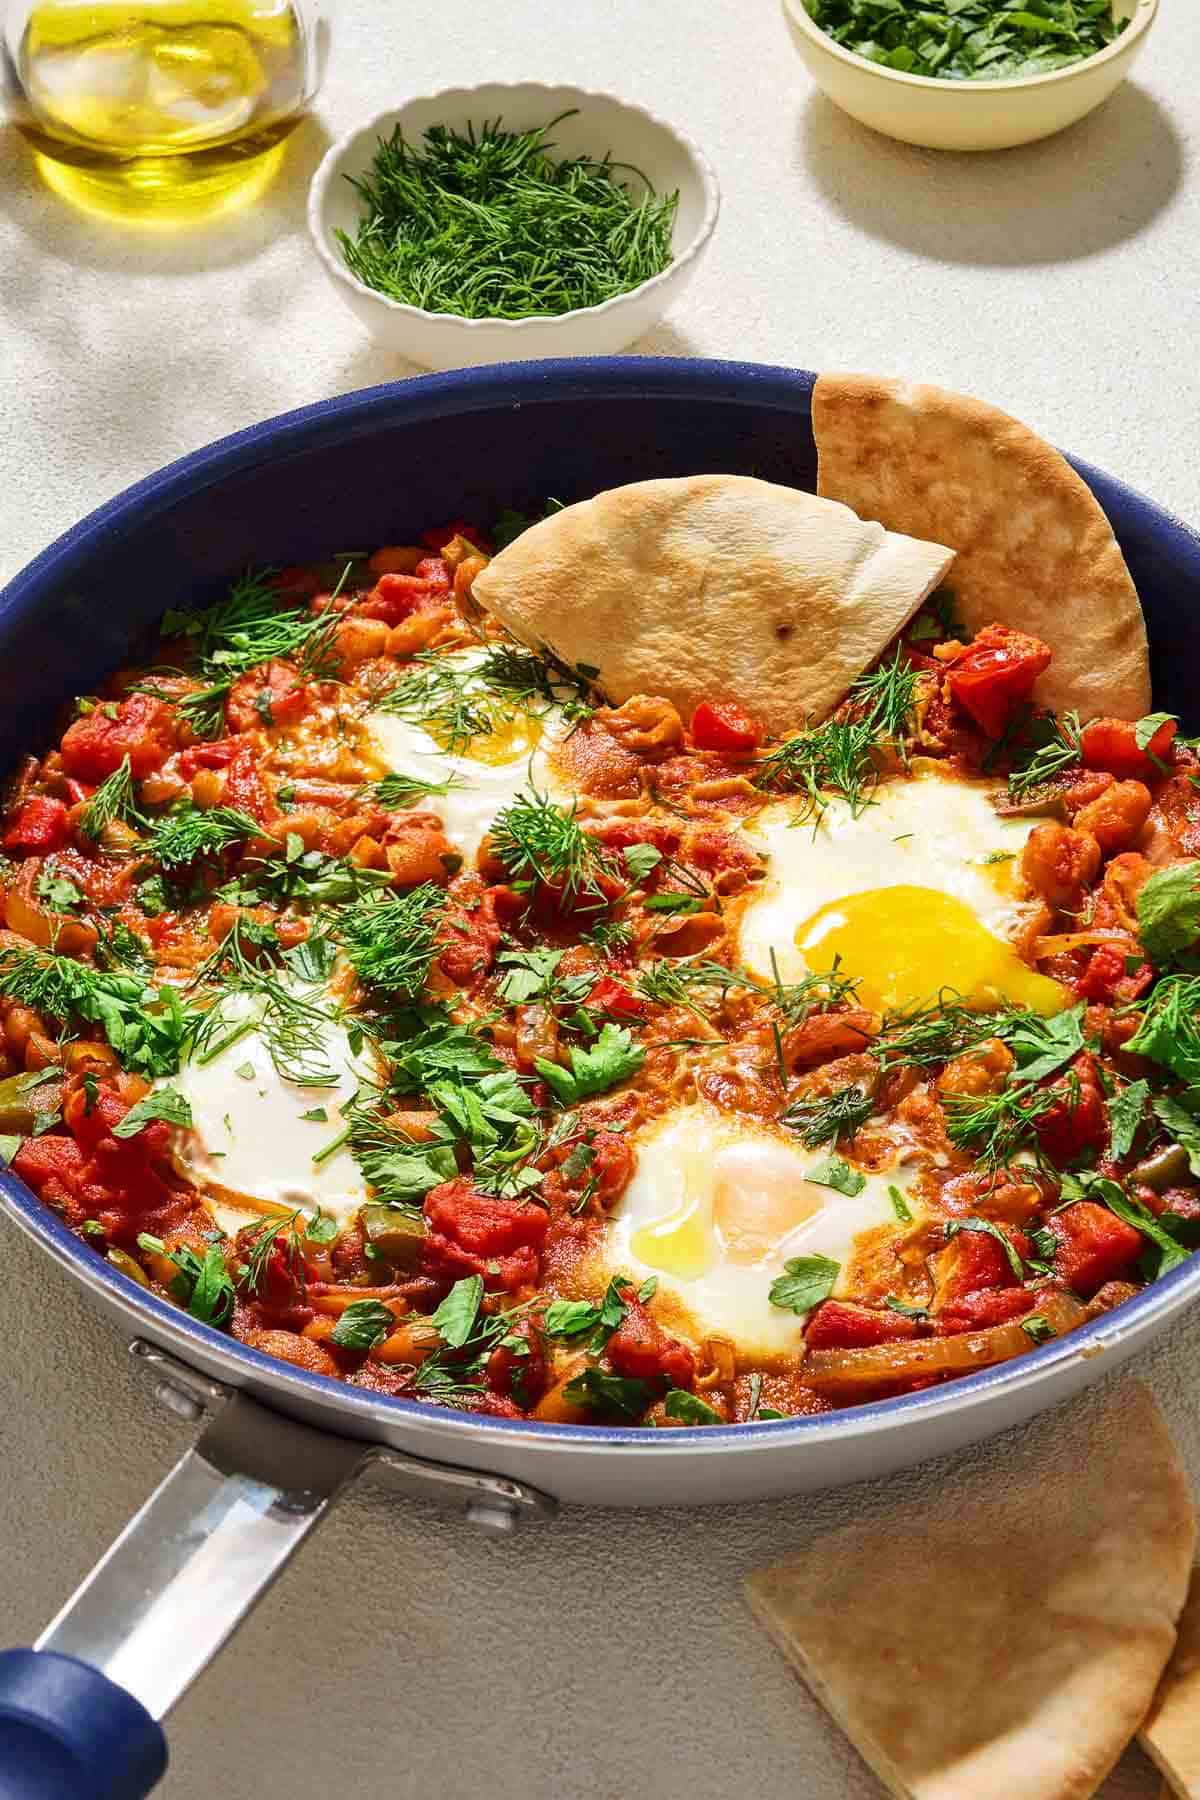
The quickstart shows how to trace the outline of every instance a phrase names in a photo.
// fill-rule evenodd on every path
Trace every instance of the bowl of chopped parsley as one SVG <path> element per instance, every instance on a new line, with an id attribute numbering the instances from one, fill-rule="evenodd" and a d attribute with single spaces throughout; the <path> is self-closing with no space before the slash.
<path id="1" fill-rule="evenodd" d="M 426 368 L 448 368 L 551 356 L 612 353 L 635 341 L 654 325 L 691 280 L 715 228 L 719 207 L 717 178 L 703 154 L 684 134 L 637 105 L 576 87 L 526 83 L 446 90 L 377 116 L 333 145 L 316 171 L 309 197 L 309 227 L 320 261 L 344 301 L 377 340 Z"/>
<path id="2" fill-rule="evenodd" d="M 797 50 L 819 88 L 844 111 L 880 132 L 923 147 L 972 151 L 1007 148 L 1044 138 L 1074 123 L 1107 99 L 1128 73 L 1157 14 L 1158 0 L 873 0 L 782 0 L 783 12 Z"/>

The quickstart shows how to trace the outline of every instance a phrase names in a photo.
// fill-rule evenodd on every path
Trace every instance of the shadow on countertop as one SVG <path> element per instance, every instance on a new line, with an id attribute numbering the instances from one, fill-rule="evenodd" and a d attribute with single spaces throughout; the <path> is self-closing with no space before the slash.
<path id="1" fill-rule="evenodd" d="M 364 333 L 360 342 L 347 359 L 341 370 L 337 391 L 344 393 L 427 373 L 421 366 L 404 358 L 400 352 L 375 342 Z M 621 354 L 651 357 L 695 357 L 703 354 L 692 340 L 668 318 L 655 326 L 642 337 L 628 346 Z M 736 356 L 736 350 L 732 349 L 727 354 Z"/>
<path id="2" fill-rule="evenodd" d="M 798 121 L 798 153 L 829 206 L 863 232 L 936 262 L 980 266 L 1013 266 L 1060 263 L 1084 259 L 1138 235 L 1169 205 L 1182 183 L 1184 147 L 1169 117 L 1146 91 L 1127 82 L 1100 109 L 1056 137 L 1008 151 L 965 153 L 926 150 L 892 140 L 855 121 L 814 90 Z"/>

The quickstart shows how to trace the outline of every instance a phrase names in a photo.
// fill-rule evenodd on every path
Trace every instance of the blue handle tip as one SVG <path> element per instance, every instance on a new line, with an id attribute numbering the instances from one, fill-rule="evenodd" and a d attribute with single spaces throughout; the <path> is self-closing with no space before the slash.
<path id="1" fill-rule="evenodd" d="M 75 1658 L 48 1651 L 14 1650 L 0 1653 L 0 1800 L 142 1800 L 159 1781 L 167 1765 L 167 1746 L 159 1725 L 136 1699 L 97 1670 Z"/>

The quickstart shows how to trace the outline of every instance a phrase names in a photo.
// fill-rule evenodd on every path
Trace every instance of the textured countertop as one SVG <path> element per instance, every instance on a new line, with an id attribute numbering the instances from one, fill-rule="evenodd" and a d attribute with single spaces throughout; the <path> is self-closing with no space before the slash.
<path id="1" fill-rule="evenodd" d="M 1053 142 L 986 158 L 941 156 L 890 143 L 853 124 L 809 88 L 773 5 L 734 0 L 581 0 L 573 6 L 357 0 L 334 11 L 334 57 L 315 117 L 294 137 L 282 175 L 254 213 L 188 236 L 119 231 L 76 216 L 41 186 L 15 133 L 0 133 L 0 576 L 6 577 L 88 509 L 164 462 L 229 430 L 303 402 L 414 372 L 371 346 L 317 274 L 303 228 L 304 187 L 328 138 L 405 95 L 474 79 L 563 79 L 619 90 L 681 121 L 710 152 L 724 187 L 724 208 L 709 262 L 676 314 L 637 349 L 872 369 L 938 381 L 993 400 L 1197 522 L 1200 478 L 1196 449 L 1199 252 L 1200 14 L 1189 0 L 1167 0 L 1133 82 L 1090 119 Z M 609 1515 L 585 1511 L 500 1543 L 366 1486 L 340 1508 L 173 1717 L 168 1800 L 488 1795 L 494 1800 L 715 1800 L 874 1799 L 877 1785 L 748 1619 L 739 1578 L 860 1506 L 886 1504 L 882 1485 L 837 1495 L 718 1511 Z M 122 1343 L 67 1278 L 0 1222 L 1 1640 L 28 1643 L 183 1448 L 190 1434 L 135 1386 Z M 1182 1325 L 1139 1366 L 1163 1400 L 1200 1490 L 1200 1320 Z M 1108 1800 L 1153 1800 L 1158 1784 L 1133 1752 L 1103 1791 Z M 954 1479 L 944 1463 L 890 1484 L 917 1506 L 925 1483 Z M 981 1453 L 1001 1464 L 1003 1439 Z"/>

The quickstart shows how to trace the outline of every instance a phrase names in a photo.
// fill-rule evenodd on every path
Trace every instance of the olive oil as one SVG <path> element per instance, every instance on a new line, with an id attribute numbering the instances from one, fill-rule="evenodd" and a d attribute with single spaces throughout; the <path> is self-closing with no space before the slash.
<path id="1" fill-rule="evenodd" d="M 17 72 L 26 106 L 18 125 L 36 150 L 42 171 L 60 192 L 106 212 L 162 217 L 239 200 L 269 179 L 316 83 L 314 35 L 296 8 L 305 0 L 78 0 L 35 0 L 16 50 Z"/>

